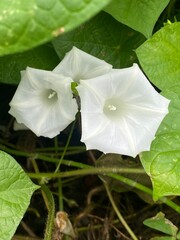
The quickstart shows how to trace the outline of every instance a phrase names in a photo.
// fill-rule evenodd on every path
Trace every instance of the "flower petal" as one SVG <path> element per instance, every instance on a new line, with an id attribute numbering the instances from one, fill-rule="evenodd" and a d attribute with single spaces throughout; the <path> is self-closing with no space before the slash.
<path id="1" fill-rule="evenodd" d="M 102 151 L 105 153 L 116 153 L 128 155 L 134 157 L 141 152 L 150 149 L 150 145 L 160 124 L 168 111 L 169 100 L 160 95 L 152 86 L 139 68 L 135 63 L 132 67 L 118 70 L 114 70 L 102 76 L 84 81 L 80 81 L 80 84 L 77 88 L 80 96 L 81 102 L 82 130 L 82 136 L 81 141 L 85 142 L 88 149 L 97 149 Z"/>
<path id="2" fill-rule="evenodd" d="M 80 79 L 88 79 L 96 77 L 104 74 L 108 72 L 112 69 L 112 65 L 109 64 L 104 61 L 97 58 L 73 46 L 72 50 L 67 53 L 66 54 L 64 58 L 60 63 L 53 71 L 53 72 L 63 74 L 61 75 L 67 76 L 71 78 L 76 82 L 79 82 Z"/>
<path id="3" fill-rule="evenodd" d="M 75 118 L 77 111 L 77 104 L 75 99 L 73 99 L 71 88 L 71 79 L 55 73 L 48 71 L 30 68 L 28 67 L 24 72 L 23 70 L 22 78 L 20 83 L 13 98 L 10 103 L 11 109 L 10 107 L 9 113 L 14 116 L 19 123 L 23 123 L 25 125 L 30 129 L 38 136 L 43 136 L 51 138 L 57 135 L 61 131 L 65 129 Z"/>

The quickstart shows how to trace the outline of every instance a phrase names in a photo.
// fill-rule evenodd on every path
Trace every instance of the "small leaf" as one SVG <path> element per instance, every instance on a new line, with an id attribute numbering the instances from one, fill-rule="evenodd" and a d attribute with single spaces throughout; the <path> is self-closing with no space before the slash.
<path id="1" fill-rule="evenodd" d="M 99 167 L 108 167 L 117 168 L 128 169 L 135 168 L 142 168 L 140 164 L 131 159 L 124 160 L 120 154 L 104 154 L 106 155 L 102 155 L 96 162 L 96 166 Z M 122 192 L 127 191 L 133 188 L 133 186 L 129 186 L 108 176 L 100 175 L 100 177 L 103 181 L 109 183 L 107 184 L 111 186 L 111 190 L 112 189 L 118 192 Z M 135 184 L 137 182 L 145 183 L 148 184 L 149 183 L 148 179 L 143 177 L 142 180 L 144 182 L 141 182 L 141 176 L 137 173 L 130 173 L 126 172 L 121 174 L 122 175 L 133 180 L 134 180 Z"/>
<path id="2" fill-rule="evenodd" d="M 150 179 L 148 175 L 144 172 L 144 174 L 138 174 L 136 169 L 142 169 L 142 165 L 138 162 L 138 163 L 133 159 L 132 158 L 126 159 L 122 159 L 122 156 L 118 154 L 105 154 L 100 157 L 96 162 L 96 166 L 99 167 L 103 167 L 120 168 L 123 170 L 128 169 L 135 169 L 134 173 L 128 173 L 128 170 L 125 172 L 120 174 L 120 175 L 125 177 L 134 181 L 134 185 L 130 186 L 120 181 L 104 175 L 99 175 L 103 182 L 107 182 L 111 189 L 117 192 L 121 192 L 132 191 L 136 193 L 141 199 L 150 204 L 154 203 L 151 196 L 144 192 L 143 192 L 133 186 L 137 183 L 139 183 L 152 188 Z"/>
<path id="3" fill-rule="evenodd" d="M 178 240 L 180 239 L 180 230 L 177 234 L 177 236 L 176 236 Z"/>
<path id="4" fill-rule="evenodd" d="M 137 0 L 112 0 L 112 1 L 104 10 L 111 14 L 114 18 L 120 22 L 125 24 L 130 27 L 142 33 L 147 39 L 151 36 L 154 26 L 157 20 L 161 13 L 167 5 L 169 2 L 169 0 L 163 0 L 159 1 L 155 0 L 145 0 L 141 1 Z"/>
<path id="5" fill-rule="evenodd" d="M 153 35 L 152 38 L 143 43 L 136 51 L 138 58 L 143 69 L 149 78 L 151 82 L 155 84 L 159 89 L 164 90 L 175 85 L 180 84 L 180 43 L 180 22 L 176 22 L 169 25 L 167 25 Z"/>
<path id="6" fill-rule="evenodd" d="M 41 44 L 50 40 L 55 37 L 76 27 L 97 13 L 111 1 L 109 0 L 75 0 L 71 1 L 59 0 L 50 0 L 42 1 L 44 0 L 28 1 L 20 0 L 16 1 L 8 0 L 1 0 L 0 3 L 0 48 L 0 55 L 18 52 L 26 50 Z"/>
<path id="7" fill-rule="evenodd" d="M 168 236 L 165 236 L 161 237 L 154 237 L 149 240 L 176 240 L 176 238 L 174 237 Z"/>
<path id="8" fill-rule="evenodd" d="M 0 207 L 1 211 L 0 218 L 1 227 L 0 228 L 0 232 L 1 240 L 11 240 L 13 235 L 29 204 L 31 196 L 35 190 L 39 188 L 37 185 L 33 184 L 29 178 L 17 162 L 11 156 L 4 152 L 0 150 L 0 168 L 1 172 L 0 177 Z"/>
<path id="9" fill-rule="evenodd" d="M 158 131 L 154 140 L 151 145 L 151 149 L 149 152 L 145 152 L 140 155 L 140 158 L 145 170 L 150 177 L 152 181 L 153 185 L 153 196 L 154 200 L 156 200 L 163 196 L 167 195 L 180 195 L 180 143 L 180 92 L 177 94 L 174 86 L 174 90 L 172 93 L 173 87 L 162 94 L 172 99 L 170 105 L 169 110 L 169 114 L 165 118 L 162 123 Z M 179 88 L 177 88 L 176 90 L 177 92 Z"/>
<path id="10" fill-rule="evenodd" d="M 160 211 L 157 215 L 151 218 L 147 219 L 143 222 L 143 224 L 153 229 L 155 229 L 164 233 L 167 234 L 171 235 L 175 237 L 178 230 L 177 228 L 172 222 L 165 218 L 163 213 L 161 212 Z"/>
<path id="11" fill-rule="evenodd" d="M 59 63 L 59 59 L 51 44 L 47 44 L 35 48 L 31 50 L 21 53 L 17 53 L 17 54 L 0 57 L 0 73 L 1 71 L 0 78 L 0 82 L 11 84 L 18 84 L 21 78 L 20 73 L 20 71 L 25 70 L 27 66 L 46 70 L 51 70 Z"/>
<path id="12" fill-rule="evenodd" d="M 116 68 L 133 66 L 131 65 L 138 60 L 134 51 L 138 46 L 144 42 L 145 38 L 139 33 L 118 22 L 114 19 L 108 14 L 104 12 L 102 12 L 92 19 L 75 30 L 68 33 L 53 40 L 53 44 L 58 55 L 61 59 L 64 57 L 65 53 L 71 50 L 73 46 L 75 46 L 86 52 L 107 62 L 111 64 Z"/>

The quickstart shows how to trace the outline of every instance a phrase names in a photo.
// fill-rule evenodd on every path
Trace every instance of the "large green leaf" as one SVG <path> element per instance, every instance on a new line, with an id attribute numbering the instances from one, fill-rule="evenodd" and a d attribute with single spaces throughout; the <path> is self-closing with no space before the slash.
<path id="1" fill-rule="evenodd" d="M 91 54 L 110 63 L 117 68 L 130 66 L 138 60 L 133 50 L 139 46 L 145 39 L 143 35 L 118 22 L 112 17 L 108 13 L 103 12 L 81 26 L 75 30 L 61 36 L 53 40 L 53 44 L 61 60 L 67 51 L 71 50 L 72 47 L 75 46 L 81 49 L 86 52 Z"/>
<path id="2" fill-rule="evenodd" d="M 153 37 L 142 44 L 136 51 L 138 58 L 143 69 L 149 78 L 156 86 L 162 90 L 170 87 L 174 85 L 180 84 L 180 22 L 178 22 L 167 25 L 153 35 Z"/>
<path id="3" fill-rule="evenodd" d="M 172 23 L 174 24 L 167 25 L 156 33 L 152 38 L 148 40 L 136 50 L 140 62 L 145 72 L 149 78 L 156 86 L 164 91 L 164 95 L 171 100 L 168 114 L 161 125 L 156 135 L 156 139 L 152 142 L 151 151 L 142 153 L 141 158 L 142 163 L 146 171 L 151 178 L 153 185 L 153 192 L 155 200 L 165 195 L 180 195 L 180 122 L 180 47 L 180 23 Z"/>
<path id="4" fill-rule="evenodd" d="M 39 187 L 32 183 L 30 179 L 19 165 L 11 156 L 4 152 L 0 150 L 0 240 L 11 240 L 13 235 L 29 204 L 32 193 Z"/>
<path id="5" fill-rule="evenodd" d="M 167 5 L 169 2 L 169 0 L 163 0 L 159 1 L 155 0 L 112 0 L 112 1 L 104 10 L 111 14 L 114 18 L 132 28 L 142 33 L 143 34 L 148 38 L 151 36 L 154 26 L 157 20 L 161 13 Z"/>
<path id="6" fill-rule="evenodd" d="M 25 70 L 27 66 L 46 70 L 51 70 L 59 63 L 59 59 L 51 44 L 45 44 L 22 53 L 19 53 L 0 57 L 0 82 L 12 84 L 18 84 L 20 80 L 20 71 Z"/>
<path id="7" fill-rule="evenodd" d="M 150 152 L 145 152 L 140 155 L 141 161 L 143 165 L 145 170 L 150 177 L 152 181 L 153 185 L 153 194 L 154 200 L 156 200 L 163 196 L 168 195 L 180 195 L 180 90 L 180 86 L 175 86 L 170 89 L 164 92 L 164 95 L 171 99 L 172 99 L 169 108 L 169 114 L 165 118 L 162 123 L 157 133 L 154 141 L 152 143 Z"/>
<path id="8" fill-rule="evenodd" d="M 0 3 L 0 55 L 23 51 L 43 43 L 49 40 L 58 35 L 68 31 L 76 27 L 97 13 L 111 1 L 109 0 L 72 0 L 74 1 L 66 0 L 38 0 L 34 1 L 14 0 L 1 0 Z"/>

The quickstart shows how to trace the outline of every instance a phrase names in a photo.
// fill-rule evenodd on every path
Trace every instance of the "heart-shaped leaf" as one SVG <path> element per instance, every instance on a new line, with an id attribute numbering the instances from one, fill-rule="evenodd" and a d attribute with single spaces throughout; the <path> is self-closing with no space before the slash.
<path id="1" fill-rule="evenodd" d="M 167 25 L 156 33 L 153 37 L 140 46 L 136 51 L 139 60 L 145 72 L 151 81 L 159 88 L 164 91 L 163 95 L 171 100 L 169 109 L 169 113 L 165 118 L 161 125 L 151 146 L 151 151 L 142 153 L 141 158 L 142 163 L 146 171 L 151 178 L 153 184 L 154 190 L 153 192 L 155 200 L 165 195 L 180 195 L 180 118 L 180 44 L 179 46 L 180 38 L 180 24 L 179 22 Z"/>
<path id="2" fill-rule="evenodd" d="M 111 64 L 116 68 L 120 68 L 132 66 L 133 62 L 137 62 L 137 58 L 134 50 L 141 44 L 146 40 L 141 34 L 118 22 L 114 18 L 108 14 L 104 12 L 102 12 L 86 23 L 82 25 L 77 29 L 72 31 L 53 40 L 53 44 L 58 55 L 62 59 L 66 52 L 70 51 L 73 46 L 75 46 L 86 52 L 99 58 Z"/>
<path id="3" fill-rule="evenodd" d="M 116 19 L 120 22 L 125 24 L 130 27 L 142 33 L 147 39 L 151 36 L 154 26 L 157 20 L 161 13 L 167 5 L 169 2 L 169 0 L 163 0 L 159 1 L 155 0 L 125 0 L 127 1 L 121 0 L 112 0 L 112 2 L 104 9 L 109 13 Z"/>
<path id="4" fill-rule="evenodd" d="M 142 44 L 136 51 L 138 58 L 143 69 L 151 81 L 151 82 L 155 84 L 159 89 L 164 90 L 175 85 L 180 84 L 180 26 L 180 22 L 174 22 L 176 23 L 169 24 L 164 27 L 153 35 L 153 37 Z"/>
<path id="5" fill-rule="evenodd" d="M 39 188 L 37 185 L 33 184 L 29 178 L 18 163 L 14 159 L 13 157 L 2 151 L 0 151 L 0 210 L 0 236 L 1 240 L 11 240 L 13 235 L 29 204 L 31 196 L 35 190 Z"/>
<path id="6" fill-rule="evenodd" d="M 152 181 L 153 185 L 153 194 L 154 200 L 156 200 L 163 196 L 168 195 L 180 195 L 180 180 L 179 182 L 180 176 L 180 91 L 179 95 L 175 92 L 179 90 L 176 86 L 166 91 L 163 95 L 171 99 L 169 110 L 169 114 L 165 118 L 162 123 L 157 133 L 154 141 L 152 143 L 150 152 L 145 152 L 140 155 L 141 161 L 143 165 L 145 170 L 150 177 Z"/>

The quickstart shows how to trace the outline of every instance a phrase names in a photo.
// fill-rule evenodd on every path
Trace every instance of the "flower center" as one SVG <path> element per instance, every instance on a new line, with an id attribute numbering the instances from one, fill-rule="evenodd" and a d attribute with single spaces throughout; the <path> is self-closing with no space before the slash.
<path id="1" fill-rule="evenodd" d="M 116 111 L 117 109 L 117 107 L 111 104 L 107 106 L 110 111 Z"/>
<path id="2" fill-rule="evenodd" d="M 57 96 L 57 92 L 56 92 L 52 90 L 53 91 L 49 93 L 48 99 L 56 98 L 54 97 Z"/>
<path id="3" fill-rule="evenodd" d="M 109 118 L 113 120 L 117 120 L 121 117 L 124 112 L 125 107 L 123 102 L 119 99 L 110 99 L 106 100 L 106 101 L 104 105 L 103 111 L 105 115 Z"/>
<path id="4" fill-rule="evenodd" d="M 58 96 L 56 91 L 52 89 L 49 89 L 45 91 L 44 96 L 44 97 L 47 103 L 48 102 L 50 104 L 51 104 L 55 103 L 58 99 Z"/>

